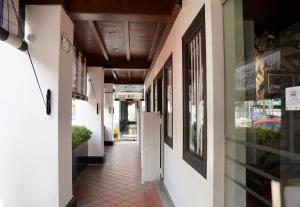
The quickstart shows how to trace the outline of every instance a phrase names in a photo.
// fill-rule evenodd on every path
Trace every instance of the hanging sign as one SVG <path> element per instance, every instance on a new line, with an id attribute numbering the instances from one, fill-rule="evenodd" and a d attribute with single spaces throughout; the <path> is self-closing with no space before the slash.
<path id="1" fill-rule="evenodd" d="M 291 111 L 299 111 L 300 109 L 300 86 L 295 86 L 297 87 L 292 87 L 286 88 L 286 93 L 285 97 L 286 101 L 286 110 Z"/>
<path id="2" fill-rule="evenodd" d="M 143 93 L 141 92 L 115 92 L 115 99 L 118 100 L 143 100 Z"/>

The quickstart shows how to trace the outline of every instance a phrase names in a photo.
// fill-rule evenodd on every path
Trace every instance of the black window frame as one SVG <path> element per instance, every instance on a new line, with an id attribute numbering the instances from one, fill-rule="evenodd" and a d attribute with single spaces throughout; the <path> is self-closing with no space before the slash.
<path id="1" fill-rule="evenodd" d="M 164 141 L 172 150 L 173 148 L 173 122 L 174 124 L 173 117 L 173 107 L 174 101 L 173 94 L 173 62 L 172 53 L 167 60 L 164 65 L 163 72 L 163 121 Z M 167 90 L 168 82 L 167 78 L 168 68 L 171 67 L 171 72 L 172 80 L 171 84 L 172 92 L 172 124 L 172 137 L 168 136 L 167 128 L 168 124 L 167 110 Z"/>
<path id="2" fill-rule="evenodd" d="M 146 90 L 145 97 L 146 105 L 145 103 L 146 110 L 144 111 L 149 112 L 151 112 L 151 86 L 148 86 L 150 87 Z"/>
<path id="3" fill-rule="evenodd" d="M 205 23 L 205 5 L 204 5 L 191 24 L 187 30 L 182 38 L 182 60 L 183 65 L 182 69 L 183 75 L 183 159 L 206 179 L 207 177 L 207 80 L 206 73 L 207 75 L 206 54 L 206 36 Z M 204 87 L 203 91 L 204 107 L 204 123 L 203 130 L 204 128 L 203 148 L 203 152 L 202 157 L 194 152 L 190 151 L 189 146 L 189 124 L 190 126 L 189 119 L 189 64 L 189 45 L 192 40 L 200 31 L 201 33 L 201 52 L 203 64 L 203 73 L 204 81 L 203 85 Z"/>
<path id="4" fill-rule="evenodd" d="M 157 112 L 159 112 L 162 116 L 163 114 L 163 90 L 164 84 L 163 82 L 164 80 L 163 67 L 157 75 L 155 79 L 156 83 L 157 90 L 156 111 Z"/>

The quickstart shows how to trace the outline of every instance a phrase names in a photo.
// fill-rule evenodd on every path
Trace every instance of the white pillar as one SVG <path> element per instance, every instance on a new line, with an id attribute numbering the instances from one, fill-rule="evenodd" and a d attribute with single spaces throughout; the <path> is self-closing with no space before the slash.
<path id="1" fill-rule="evenodd" d="M 92 135 L 89 141 L 89 151 L 88 156 L 93 159 L 102 159 L 104 155 L 104 118 L 103 120 L 104 114 L 103 110 L 104 106 L 104 72 L 103 68 L 99 67 L 90 67 L 88 68 L 95 91 L 97 97 L 97 101 L 96 100 L 95 96 L 92 89 L 90 81 L 88 84 L 88 101 L 76 100 L 76 112 L 75 118 L 73 121 L 73 125 L 78 125 L 87 127 L 88 129 L 92 131 Z M 97 102 L 99 106 L 99 112 L 97 115 Z"/>
<path id="2" fill-rule="evenodd" d="M 46 115 L 45 107 L 38 89 L 37 85 L 27 54 L 0 42 L 0 55 L 1 59 L 0 68 L 0 145 L 0 203 L 2 202 L 4 207 L 65 207 L 72 198 L 72 181 L 71 126 L 71 94 L 72 90 L 71 79 L 71 54 L 65 53 L 61 50 L 60 41 L 62 32 L 66 34 L 73 43 L 73 23 L 60 6 L 28 6 L 26 10 L 26 32 L 35 35 L 35 40 L 28 44 L 41 85 L 43 93 L 49 88 L 52 92 L 52 112 L 50 116 Z"/>
<path id="3" fill-rule="evenodd" d="M 106 85 L 105 83 L 105 87 L 104 92 L 105 90 L 104 99 L 104 117 L 105 135 L 105 141 L 109 142 L 113 142 L 114 138 L 113 137 L 113 124 L 114 126 L 113 119 L 113 112 L 114 108 L 113 104 L 114 100 L 113 93 L 113 84 L 109 83 L 107 83 Z"/>

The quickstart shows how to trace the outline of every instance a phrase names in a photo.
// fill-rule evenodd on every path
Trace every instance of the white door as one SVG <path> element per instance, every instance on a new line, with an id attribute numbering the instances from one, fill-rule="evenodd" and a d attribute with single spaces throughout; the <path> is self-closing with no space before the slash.
<path id="1" fill-rule="evenodd" d="M 156 114 L 148 112 L 142 112 L 141 115 L 141 154 L 142 176 L 142 183 L 154 181 L 160 179 L 160 116 Z"/>

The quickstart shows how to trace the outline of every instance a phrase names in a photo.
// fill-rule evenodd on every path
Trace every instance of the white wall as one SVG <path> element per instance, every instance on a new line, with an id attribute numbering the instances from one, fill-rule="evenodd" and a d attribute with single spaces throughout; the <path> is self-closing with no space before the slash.
<path id="1" fill-rule="evenodd" d="M 120 133 L 120 119 L 119 121 L 120 117 L 119 118 L 120 114 L 120 102 L 118 101 L 114 101 L 113 103 L 114 109 L 113 120 L 114 128 L 117 129 Z"/>
<path id="2" fill-rule="evenodd" d="M 0 105 L 0 199 L 5 207 L 65 207 L 72 197 L 71 126 L 71 69 L 70 54 L 63 54 L 60 47 L 60 38 L 62 33 L 66 33 L 72 43 L 73 31 L 73 25 L 60 6 L 28 6 L 26 13 L 26 33 L 31 33 L 35 35 L 35 40 L 29 46 L 44 95 L 48 87 L 52 92 L 52 116 L 47 116 L 44 104 L 41 98 L 33 72 L 27 55 L 0 41 L 0 55 L 1 59 L 0 74 Z"/>
<path id="3" fill-rule="evenodd" d="M 104 89 L 105 93 L 104 96 L 104 117 L 105 135 L 105 141 L 113 141 L 113 125 L 114 127 L 113 118 L 113 104 L 114 100 L 113 93 L 113 84 L 109 83 L 105 83 L 107 84 L 104 84 Z"/>
<path id="4" fill-rule="evenodd" d="M 75 118 L 72 122 L 73 125 L 82 125 L 86 127 L 92 131 L 92 135 L 89 141 L 89 151 L 88 156 L 104 156 L 104 109 L 103 111 L 104 105 L 104 72 L 103 68 L 99 67 L 88 67 L 89 73 L 91 77 L 97 98 L 99 106 L 99 114 L 97 114 L 97 102 L 93 93 L 90 82 L 88 82 L 88 101 L 76 100 L 76 113 Z"/>
<path id="5" fill-rule="evenodd" d="M 164 182 L 174 202 L 177 207 L 192 207 L 196 206 L 213 207 L 223 207 L 224 193 L 224 72 L 223 49 L 223 40 L 222 7 L 221 0 L 184 0 L 182 9 L 178 16 L 165 44 L 158 58 L 150 72 L 147 76 L 145 83 L 146 89 L 153 81 L 153 80 L 171 53 L 173 54 L 173 86 L 174 94 L 180 94 L 174 97 L 173 110 L 174 117 L 173 136 L 173 150 L 165 144 L 164 149 Z M 208 108 L 207 159 L 207 179 L 205 179 L 189 165 L 183 159 L 183 134 L 182 75 L 182 37 L 193 20 L 204 4 L 206 12 L 206 43 L 207 65 L 207 80 L 208 84 L 207 88 L 208 96 L 207 104 Z"/>

